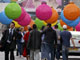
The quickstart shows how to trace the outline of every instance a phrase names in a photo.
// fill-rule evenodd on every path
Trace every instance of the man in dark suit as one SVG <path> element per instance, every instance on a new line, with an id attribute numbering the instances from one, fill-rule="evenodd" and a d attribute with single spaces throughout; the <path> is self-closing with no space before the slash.
<path id="1" fill-rule="evenodd" d="M 16 47 L 16 37 L 15 24 L 13 22 L 10 24 L 10 28 L 4 31 L 3 34 L 1 41 L 2 47 L 4 48 L 5 56 L 5 60 L 9 60 L 9 52 L 10 54 L 10 60 L 14 60 L 14 51 Z"/>

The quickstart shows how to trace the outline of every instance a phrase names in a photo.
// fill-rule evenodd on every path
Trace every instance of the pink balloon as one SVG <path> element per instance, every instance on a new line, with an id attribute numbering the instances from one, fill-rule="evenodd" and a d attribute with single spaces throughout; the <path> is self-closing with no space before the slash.
<path id="1" fill-rule="evenodd" d="M 60 5 L 62 5 L 62 0 L 56 0 L 56 2 Z"/>
<path id="2" fill-rule="evenodd" d="M 26 11 L 24 10 L 25 9 L 21 7 L 22 11 L 21 16 L 18 18 L 14 20 L 18 22 L 22 20 L 23 20 L 24 16 L 26 15 Z"/>
<path id="3" fill-rule="evenodd" d="M 80 23 L 75 27 L 76 31 L 80 31 Z"/>
<path id="4" fill-rule="evenodd" d="M 51 7 L 50 7 L 46 4 L 41 4 L 36 10 L 36 16 L 41 20 L 48 20 L 52 15 L 52 11 Z"/>
<path id="5" fill-rule="evenodd" d="M 31 18 L 29 14 L 27 12 L 25 16 L 21 21 L 17 22 L 22 26 L 26 26 L 30 24 Z"/>

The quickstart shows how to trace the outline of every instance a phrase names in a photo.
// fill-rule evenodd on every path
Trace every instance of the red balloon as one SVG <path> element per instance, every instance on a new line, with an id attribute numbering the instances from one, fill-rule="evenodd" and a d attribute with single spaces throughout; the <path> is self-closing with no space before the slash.
<path id="1" fill-rule="evenodd" d="M 22 26 L 26 26 L 30 24 L 31 18 L 29 14 L 27 12 L 25 16 L 20 22 L 17 22 Z"/>

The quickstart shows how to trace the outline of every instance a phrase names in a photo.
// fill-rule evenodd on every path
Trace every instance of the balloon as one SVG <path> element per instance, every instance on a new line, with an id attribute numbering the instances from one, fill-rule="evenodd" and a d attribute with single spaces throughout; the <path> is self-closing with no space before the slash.
<path id="1" fill-rule="evenodd" d="M 14 20 L 18 22 L 22 20 L 23 20 L 23 19 L 26 14 L 26 10 L 25 12 L 24 8 L 21 7 L 22 13 L 21 11 L 21 16 L 18 18 Z"/>
<path id="2" fill-rule="evenodd" d="M 63 25 L 67 25 L 67 29 L 68 29 L 72 28 L 66 24 L 66 23 L 61 20 L 60 19 L 60 24 L 63 28 Z"/>
<path id="3" fill-rule="evenodd" d="M 80 19 L 80 18 L 79 16 L 76 20 L 72 21 L 69 20 L 64 17 L 63 12 L 62 10 L 61 15 L 61 17 L 64 22 L 69 26 L 74 27 L 79 23 Z"/>
<path id="4" fill-rule="evenodd" d="M 64 12 L 64 15 L 66 19 L 70 20 L 74 20 L 78 18 L 79 16 L 80 11 L 79 10 L 78 6 L 77 6 L 73 3 L 66 5 L 63 12 Z"/>
<path id="5" fill-rule="evenodd" d="M 38 30 L 39 29 L 43 28 L 41 27 L 45 25 L 43 21 L 42 21 L 37 18 L 36 19 L 35 21 L 34 21 L 37 26 Z"/>
<path id="6" fill-rule="evenodd" d="M 2 0 L 6 3 L 10 3 L 12 1 L 10 0 Z"/>
<path id="7" fill-rule="evenodd" d="M 29 25 L 29 24 L 31 20 L 31 18 L 29 14 L 27 12 L 25 16 L 23 19 L 24 20 L 22 20 L 19 22 L 18 22 L 21 26 L 25 26 Z"/>
<path id="8" fill-rule="evenodd" d="M 57 23 L 57 21 L 52 24 L 50 25 L 53 26 L 57 24 Z M 46 25 L 48 24 L 46 22 L 42 22 Z"/>
<path id="9" fill-rule="evenodd" d="M 15 25 L 16 28 L 20 28 L 22 26 L 17 23 L 19 22 L 14 21 L 12 21 L 16 24 Z"/>
<path id="10" fill-rule="evenodd" d="M 4 11 L 0 13 L 0 22 L 3 24 L 10 24 L 12 21 L 12 19 L 10 19 L 6 16 Z"/>
<path id="11" fill-rule="evenodd" d="M 80 21 L 79 24 L 75 27 L 76 31 L 80 31 Z"/>
<path id="12" fill-rule="evenodd" d="M 68 31 L 73 31 L 73 28 L 69 28 L 71 29 L 68 29 Z"/>
<path id="13" fill-rule="evenodd" d="M 13 19 L 15 19 L 21 16 L 21 7 L 16 3 L 10 3 L 6 6 L 5 10 L 5 14 L 6 14 L 8 18 Z"/>
<path id="14" fill-rule="evenodd" d="M 57 11 L 52 8 L 52 14 L 51 18 L 45 21 L 47 23 L 51 23 L 51 24 L 57 21 L 58 17 L 58 15 Z"/>
<path id="15" fill-rule="evenodd" d="M 56 24 L 58 25 L 58 29 L 61 31 L 63 31 L 63 29 L 60 24 L 61 23 Z"/>
<path id="16" fill-rule="evenodd" d="M 52 10 L 48 5 L 44 4 L 43 4 L 39 6 L 38 6 L 36 10 L 36 14 L 37 18 L 39 18 L 41 20 L 46 20 L 50 19 L 50 18 L 52 15 Z"/>
<path id="17" fill-rule="evenodd" d="M 32 29 L 33 24 L 35 24 L 33 20 L 32 19 L 29 25 L 24 27 L 24 30 L 27 31 L 28 30 L 28 26 L 30 26 Z"/>
<path id="18" fill-rule="evenodd" d="M 62 5 L 62 0 L 56 0 L 56 2 L 60 5 Z"/>

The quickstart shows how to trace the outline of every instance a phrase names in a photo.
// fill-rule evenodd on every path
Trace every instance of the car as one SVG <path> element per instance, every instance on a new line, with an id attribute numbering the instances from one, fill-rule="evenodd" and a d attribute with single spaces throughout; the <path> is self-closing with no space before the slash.
<path id="1" fill-rule="evenodd" d="M 70 39 L 70 45 L 69 52 L 72 53 L 80 53 L 80 32 L 78 31 L 70 31 L 71 35 L 72 33 L 72 37 L 73 39 L 75 44 L 75 48 L 73 48 L 73 44 L 72 43 Z"/>

